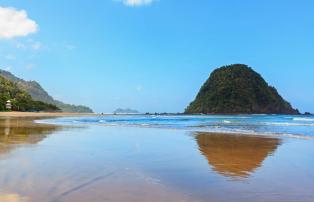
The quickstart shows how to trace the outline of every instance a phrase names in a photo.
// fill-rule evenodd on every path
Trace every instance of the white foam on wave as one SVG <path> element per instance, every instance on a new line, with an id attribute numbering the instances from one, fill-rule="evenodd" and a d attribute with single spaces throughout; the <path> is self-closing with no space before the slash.
<path id="1" fill-rule="evenodd" d="M 262 124 L 268 125 L 281 126 L 314 126 L 314 123 L 301 123 L 285 122 L 266 122 Z"/>
<path id="2" fill-rule="evenodd" d="M 165 129 L 184 130 L 194 132 L 224 133 L 238 134 L 251 135 L 259 135 L 279 137 L 286 137 L 308 139 L 314 139 L 314 135 L 313 137 L 312 134 L 308 135 L 310 131 L 313 131 L 314 122 L 309 122 L 309 118 L 314 121 L 314 118 L 306 117 L 307 118 L 299 117 L 294 117 L 292 122 L 292 117 L 288 120 L 282 122 L 275 120 L 272 122 L 263 121 L 263 122 L 256 121 L 256 122 L 242 122 L 238 120 L 230 119 L 225 117 L 221 120 L 213 122 L 209 121 L 207 125 L 197 125 L 198 123 L 191 122 L 192 124 L 181 123 L 180 121 L 173 123 L 172 122 L 170 126 L 168 122 L 147 122 L 127 121 L 115 122 L 113 123 L 105 119 L 96 119 L 95 121 L 91 120 L 85 122 L 84 119 L 76 118 L 72 119 L 66 118 L 44 120 L 36 121 L 37 122 L 45 122 L 57 124 L 75 124 L 90 125 L 115 126 L 137 127 L 148 128 L 160 128 Z M 305 132 L 302 128 L 293 128 L 293 126 L 303 126 L 307 127 Z M 262 128 L 261 131 L 255 131 L 261 126 L 267 126 L 266 129 Z M 274 126 L 282 126 L 284 130 L 280 131 Z M 302 135 L 303 131 L 306 134 Z M 308 120 L 306 123 L 304 119 Z"/>
<path id="3" fill-rule="evenodd" d="M 294 121 L 305 121 L 314 122 L 314 118 L 293 118 Z"/>

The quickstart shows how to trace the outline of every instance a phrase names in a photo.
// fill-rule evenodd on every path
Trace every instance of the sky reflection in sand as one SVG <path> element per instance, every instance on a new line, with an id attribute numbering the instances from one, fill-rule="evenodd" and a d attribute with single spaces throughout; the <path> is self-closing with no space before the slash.
<path id="1" fill-rule="evenodd" d="M 0 157 L 0 189 L 4 194 L 1 199 L 19 200 L 23 202 L 82 202 L 91 201 L 95 202 L 110 201 L 158 202 L 191 201 L 239 201 L 243 202 L 256 201 L 285 201 L 302 197 L 302 201 L 311 201 L 314 197 L 312 190 L 314 181 L 310 178 L 314 174 L 310 168 L 314 166 L 312 157 L 314 152 L 313 141 L 293 138 L 289 139 L 228 134 L 191 133 L 180 130 L 171 130 L 150 128 L 90 126 L 83 128 L 65 130 L 56 126 L 31 124 L 27 126 L 20 120 L 11 119 L 10 121 L 0 121 L 0 143 L 2 150 Z"/>
<path id="2" fill-rule="evenodd" d="M 26 197 L 22 197 L 17 194 L 0 193 L 0 201 L 3 202 L 29 202 L 28 198 Z"/>

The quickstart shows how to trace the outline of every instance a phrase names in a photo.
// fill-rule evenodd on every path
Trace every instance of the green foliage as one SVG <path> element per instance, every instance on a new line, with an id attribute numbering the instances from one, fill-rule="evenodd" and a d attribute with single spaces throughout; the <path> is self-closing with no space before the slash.
<path id="1" fill-rule="evenodd" d="M 34 101 L 30 95 L 26 92 L 18 88 L 17 84 L 10 81 L 0 76 L 0 111 L 5 111 L 6 109 L 5 105 L 6 105 L 7 100 L 10 100 L 12 105 L 12 110 L 17 111 L 57 111 L 60 109 L 54 105 L 45 103 L 40 101 Z"/>
<path id="2" fill-rule="evenodd" d="M 32 99 L 46 103 L 50 104 L 55 105 L 59 108 L 64 112 L 71 112 L 88 113 L 92 113 L 93 111 L 88 107 L 80 105 L 76 105 L 66 104 L 60 101 L 56 100 L 46 92 L 38 82 L 34 81 L 26 81 L 15 76 L 9 72 L 8 71 L 0 70 L 0 76 L 2 76 L 7 79 L 15 83 L 22 90 L 26 92 L 31 95 Z"/>
<path id="3" fill-rule="evenodd" d="M 89 107 L 81 105 L 75 105 L 67 104 L 60 102 L 56 102 L 56 104 L 63 112 L 67 112 L 84 113 L 93 113 L 93 112 Z"/>
<path id="4" fill-rule="evenodd" d="M 202 113 L 206 114 L 210 113 L 223 114 L 246 113 L 250 114 L 252 113 L 261 114 L 259 113 L 268 114 L 299 114 L 298 110 L 293 109 L 289 103 L 282 98 L 274 87 L 269 86 L 263 78 L 251 68 L 246 65 L 240 64 L 236 64 L 234 65 L 224 66 L 213 71 L 208 80 L 204 83 L 194 101 L 186 109 L 185 113 Z"/>

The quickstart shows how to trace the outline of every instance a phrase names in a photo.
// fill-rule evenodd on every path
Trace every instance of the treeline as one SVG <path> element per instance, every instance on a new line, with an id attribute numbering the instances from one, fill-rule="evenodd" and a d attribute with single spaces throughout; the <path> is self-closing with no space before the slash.
<path id="1" fill-rule="evenodd" d="M 9 99 L 11 102 L 13 112 L 14 111 L 60 111 L 60 110 L 56 105 L 50 104 L 45 103 L 40 101 L 34 101 L 30 95 L 26 92 L 18 88 L 17 84 L 10 81 L 0 76 L 0 111 L 6 111 L 6 104 Z"/>

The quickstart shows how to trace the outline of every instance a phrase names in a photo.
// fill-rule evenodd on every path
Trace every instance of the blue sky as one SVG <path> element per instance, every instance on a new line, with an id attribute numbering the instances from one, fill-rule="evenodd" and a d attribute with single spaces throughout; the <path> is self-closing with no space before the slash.
<path id="1" fill-rule="evenodd" d="M 244 63 L 254 68 L 290 102 L 302 111 L 314 111 L 314 1 L 266 0 L 262 1 L 242 0 L 215 0 L 184 1 L 174 0 L 92 0 L 43 1 L 33 0 L 24 1 L 18 0 L 1 0 L 0 6 L 5 9 L 9 7 L 17 11 L 25 10 L 28 19 L 36 24 L 28 23 L 25 32 L 11 33 L 0 33 L 0 66 L 27 80 L 36 80 L 55 98 L 71 103 L 89 105 L 97 112 L 110 112 L 119 107 L 129 107 L 145 112 L 181 112 L 194 98 L 200 87 L 213 69 L 227 64 Z"/>

